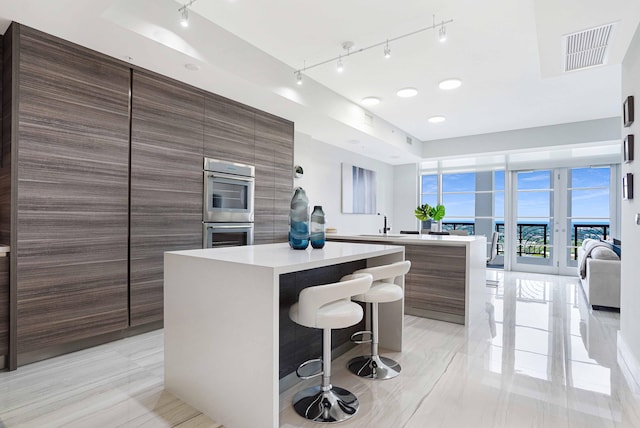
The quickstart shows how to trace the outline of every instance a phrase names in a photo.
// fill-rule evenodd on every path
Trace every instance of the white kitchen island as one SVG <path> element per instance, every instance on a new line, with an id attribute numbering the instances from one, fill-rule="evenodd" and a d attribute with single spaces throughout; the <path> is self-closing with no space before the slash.
<path id="1" fill-rule="evenodd" d="M 279 427 L 279 323 L 280 275 L 366 259 L 366 266 L 376 266 L 404 260 L 403 246 L 354 243 L 328 242 L 323 249 L 292 250 L 287 243 L 238 247 L 165 252 L 164 279 L 165 386 L 167 390 L 228 428 L 261 427 Z M 380 306 L 380 345 L 390 350 L 402 350 L 403 300 Z"/>

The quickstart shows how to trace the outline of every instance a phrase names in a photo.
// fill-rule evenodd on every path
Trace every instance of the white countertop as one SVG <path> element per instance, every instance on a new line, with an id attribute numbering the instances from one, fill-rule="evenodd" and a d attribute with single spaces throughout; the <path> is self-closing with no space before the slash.
<path id="1" fill-rule="evenodd" d="M 207 259 L 232 263 L 271 268 L 278 274 L 308 269 L 390 254 L 403 251 L 403 247 L 392 245 L 367 244 L 363 243 L 327 242 L 323 249 L 314 249 L 310 246 L 305 250 L 293 250 L 288 243 L 282 243 L 210 249 L 202 249 L 166 252 L 170 254 Z"/>
<path id="2" fill-rule="evenodd" d="M 486 239 L 486 237 L 479 235 L 470 235 L 466 236 L 456 235 L 435 235 L 423 234 L 419 235 L 413 234 L 389 234 L 385 235 L 379 234 L 355 234 L 351 235 L 335 234 L 327 234 L 325 239 L 330 240 L 369 241 L 374 241 L 384 243 L 390 243 L 396 245 L 410 244 L 427 245 L 431 244 L 444 245 L 464 245 L 482 239 Z"/>

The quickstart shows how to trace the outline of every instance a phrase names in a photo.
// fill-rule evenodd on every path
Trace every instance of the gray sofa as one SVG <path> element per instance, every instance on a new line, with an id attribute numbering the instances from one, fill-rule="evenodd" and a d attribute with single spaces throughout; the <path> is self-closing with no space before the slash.
<path id="1" fill-rule="evenodd" d="M 580 278 L 582 287 L 588 303 L 593 309 L 608 308 L 620 308 L 620 291 L 621 261 L 619 256 L 614 250 L 610 244 L 591 239 L 585 239 L 578 251 L 578 271 Z"/>

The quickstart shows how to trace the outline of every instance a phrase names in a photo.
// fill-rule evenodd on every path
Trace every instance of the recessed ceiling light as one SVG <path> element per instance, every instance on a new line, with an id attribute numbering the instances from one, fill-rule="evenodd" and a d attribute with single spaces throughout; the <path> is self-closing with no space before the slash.
<path id="1" fill-rule="evenodd" d="M 361 104 L 365 106 L 374 106 L 379 104 L 381 100 L 379 99 L 381 98 L 373 97 L 366 97 L 361 100 Z"/>
<path id="2" fill-rule="evenodd" d="M 397 96 L 405 98 L 413 97 L 416 96 L 418 92 L 417 89 L 410 87 L 406 88 L 404 88 L 397 91 Z"/>
<path id="3" fill-rule="evenodd" d="M 186 65 L 185 63 L 185 68 L 191 71 L 196 71 L 200 70 L 200 66 L 196 64 L 191 63 L 187 63 Z"/>
<path id="4" fill-rule="evenodd" d="M 431 123 L 441 123 L 445 121 L 447 119 L 443 116 L 433 116 L 428 118 L 428 122 Z"/>
<path id="5" fill-rule="evenodd" d="M 440 82 L 438 87 L 442 90 L 450 90 L 459 88 L 462 84 L 462 80 L 455 78 L 450 78 L 452 79 L 447 79 Z"/>

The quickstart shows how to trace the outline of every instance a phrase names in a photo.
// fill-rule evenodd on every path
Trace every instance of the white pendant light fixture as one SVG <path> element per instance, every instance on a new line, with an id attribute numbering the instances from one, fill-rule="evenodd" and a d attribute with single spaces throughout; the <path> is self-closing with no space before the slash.
<path id="1" fill-rule="evenodd" d="M 366 97 L 361 100 L 361 104 L 365 106 L 373 106 L 377 105 L 381 102 L 380 98 L 376 97 Z"/>
<path id="2" fill-rule="evenodd" d="M 303 82 L 301 73 L 299 71 L 297 74 L 296 81 L 297 85 L 302 85 Z"/>
<path id="3" fill-rule="evenodd" d="M 435 124 L 444 122 L 447 119 L 443 116 L 432 116 L 428 118 L 428 122 L 431 123 Z"/>
<path id="4" fill-rule="evenodd" d="M 449 78 L 451 79 L 446 79 L 441 81 L 439 84 L 439 88 L 442 90 L 451 90 L 459 88 L 462 84 L 461 80 L 457 78 Z"/>
<path id="5" fill-rule="evenodd" d="M 453 19 L 446 20 L 436 23 L 435 19 L 435 15 L 433 15 L 433 25 L 426 27 L 392 38 L 387 39 L 381 42 L 351 51 L 351 49 L 355 44 L 349 40 L 342 43 L 342 48 L 348 52 L 337 56 L 321 61 L 308 66 L 305 65 L 301 68 L 294 71 L 297 80 L 299 75 L 299 74 L 313 68 L 330 63 L 336 62 L 336 71 L 341 72 L 344 70 L 343 57 L 347 57 L 367 51 L 367 50 L 384 46 L 384 58 L 391 58 L 391 53 L 390 42 L 394 42 L 401 39 L 418 34 L 427 30 L 437 30 L 439 26 L 439 32 L 446 37 L 446 33 L 445 24 L 453 23 Z M 189 4 L 180 9 L 181 10 L 197 0 L 192 0 Z"/>
<path id="6" fill-rule="evenodd" d="M 403 88 L 397 91 L 397 96 L 401 97 L 402 98 L 410 98 L 416 96 L 418 93 L 417 89 L 412 87 L 406 87 L 408 88 Z"/>

